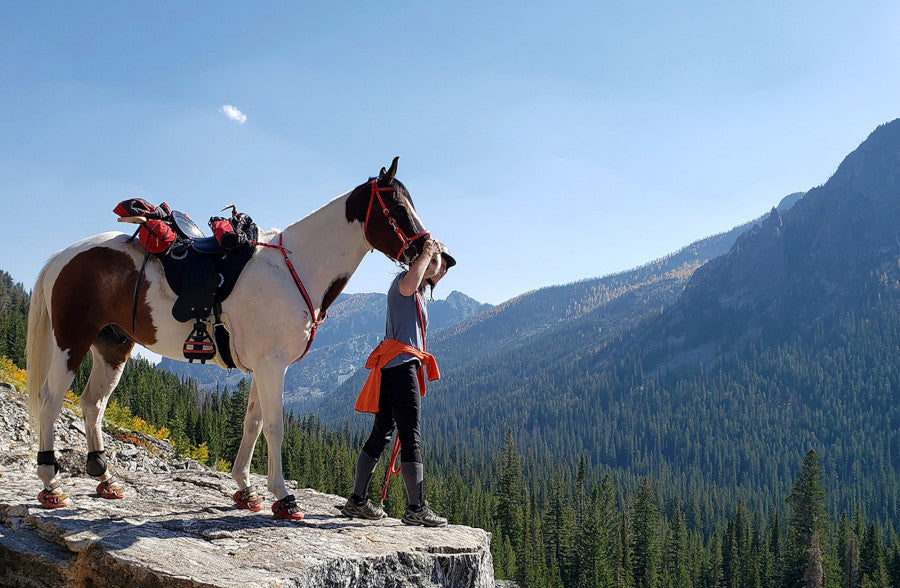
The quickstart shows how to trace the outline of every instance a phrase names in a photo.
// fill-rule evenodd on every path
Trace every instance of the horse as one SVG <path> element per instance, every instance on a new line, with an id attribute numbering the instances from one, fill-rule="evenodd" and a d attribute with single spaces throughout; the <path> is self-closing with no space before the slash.
<path id="1" fill-rule="evenodd" d="M 409 191 L 396 177 L 397 157 L 386 171 L 383 167 L 379 174 L 282 230 L 263 233 L 229 296 L 222 303 L 222 320 L 230 326 L 234 363 L 252 375 L 242 439 L 231 474 L 239 490 L 232 496 L 236 507 L 259 512 L 263 499 L 250 483 L 250 463 L 259 434 L 264 432 L 268 449 L 267 489 L 278 499 L 271 507 L 276 518 L 300 520 L 304 514 L 286 487 L 282 470 L 284 376 L 287 368 L 307 352 L 320 321 L 368 252 L 376 249 L 398 263 L 409 264 L 419 255 L 429 234 L 415 210 Z M 122 232 L 108 232 L 85 239 L 53 255 L 41 270 L 32 293 L 28 319 L 27 378 L 32 429 L 38 440 L 37 473 L 44 486 L 37 499 L 47 509 L 68 506 L 71 500 L 63 491 L 54 446 L 54 426 L 66 393 L 82 360 L 90 352 L 94 363 L 81 398 L 88 450 L 87 473 L 100 481 L 96 491 L 101 498 L 123 498 L 125 489 L 107 467 L 100 425 L 107 403 L 123 372 L 126 361 L 136 342 L 164 357 L 183 360 L 182 351 L 192 326 L 175 320 L 171 311 L 176 298 L 164 275 L 162 264 L 154 257 L 145 258 L 144 247 Z"/>

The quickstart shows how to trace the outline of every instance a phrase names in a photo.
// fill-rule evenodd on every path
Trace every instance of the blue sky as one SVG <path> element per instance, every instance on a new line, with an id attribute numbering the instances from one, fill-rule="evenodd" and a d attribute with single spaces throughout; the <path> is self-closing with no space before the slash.
<path id="1" fill-rule="evenodd" d="M 127 196 L 163 201 L 204 220 L 232 201 L 264 227 L 283 227 L 361 182 L 399 154 L 399 172 L 426 224 L 460 259 L 439 296 L 457 288 L 483 302 L 498 303 L 528 290 L 627 269 L 765 213 L 785 195 L 824 183 L 844 157 L 878 125 L 900 116 L 900 5 L 892 2 L 456 2 L 404 3 L 272 3 L 261 7 L 229 2 L 6 3 L 0 25 L 0 196 L 7 219 L 0 234 L 0 267 L 30 288 L 45 258 L 84 236 L 121 228 L 110 209 Z M 367 257 L 346 291 L 384 291 L 396 267 L 375 253 Z M 226 116 L 222 106 L 231 104 L 247 117 L 243 124 Z"/>

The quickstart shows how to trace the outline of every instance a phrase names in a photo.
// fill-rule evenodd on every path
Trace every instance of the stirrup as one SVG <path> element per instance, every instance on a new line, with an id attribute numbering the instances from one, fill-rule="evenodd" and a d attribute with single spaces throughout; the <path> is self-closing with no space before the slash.
<path id="1" fill-rule="evenodd" d="M 296 502 L 294 495 L 288 495 L 276 502 L 271 506 L 276 519 L 302 520 L 304 518 L 304 514 Z"/>
<path id="2" fill-rule="evenodd" d="M 253 512 L 261 512 L 264 499 L 257 492 L 255 486 L 250 486 L 238 491 L 232 496 L 236 508 L 249 510 Z"/>
<path id="3" fill-rule="evenodd" d="M 214 358 L 216 351 L 214 343 L 207 330 L 206 325 L 203 321 L 197 319 L 194 324 L 192 332 L 185 341 L 183 348 L 183 355 L 191 364 L 196 359 L 204 365 L 206 361 Z"/>
<path id="4" fill-rule="evenodd" d="M 101 482 L 100 482 L 96 489 L 97 494 L 102 498 L 109 499 L 122 499 L 125 495 L 125 489 L 118 482 L 116 476 L 111 476 Z"/>

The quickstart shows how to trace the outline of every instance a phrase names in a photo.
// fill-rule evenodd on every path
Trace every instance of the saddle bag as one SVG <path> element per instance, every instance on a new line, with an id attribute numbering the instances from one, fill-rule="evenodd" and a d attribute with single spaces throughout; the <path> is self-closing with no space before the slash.
<path id="1" fill-rule="evenodd" d="M 238 213 L 235 211 L 230 218 L 216 217 L 210 218 L 209 225 L 217 241 L 222 248 L 229 251 L 249 243 L 255 242 L 258 238 L 258 228 L 250 216 L 244 213 Z"/>
<path id="2" fill-rule="evenodd" d="M 162 220 L 158 219 L 151 219 L 141 225 L 138 231 L 138 236 L 142 244 L 149 253 L 154 254 L 160 254 L 166 252 L 176 240 L 176 233 L 169 225 Z"/>
<path id="3" fill-rule="evenodd" d="M 171 218 L 172 210 L 164 201 L 160 206 L 155 206 L 140 198 L 132 198 L 121 201 L 112 211 L 121 218 L 132 217 L 143 217 L 147 220 L 138 228 L 138 236 L 141 243 L 149 253 L 158 254 L 166 252 L 175 241 L 177 236 L 173 229 L 166 221 Z"/>

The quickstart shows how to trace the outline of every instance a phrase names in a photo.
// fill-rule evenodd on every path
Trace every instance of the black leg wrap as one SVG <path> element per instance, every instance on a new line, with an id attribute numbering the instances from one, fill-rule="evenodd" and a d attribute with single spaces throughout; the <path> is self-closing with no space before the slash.
<path id="1" fill-rule="evenodd" d="M 55 451 L 51 450 L 52 451 L 39 451 L 37 454 L 37 466 L 46 465 L 50 465 L 54 466 L 54 475 L 60 471 L 60 466 L 55 454 Z"/>
<path id="2" fill-rule="evenodd" d="M 94 452 L 89 452 L 87 459 L 86 470 L 89 475 L 95 477 L 101 477 L 107 470 L 107 462 L 105 458 L 105 451 L 96 451 Z"/>

